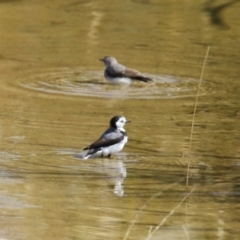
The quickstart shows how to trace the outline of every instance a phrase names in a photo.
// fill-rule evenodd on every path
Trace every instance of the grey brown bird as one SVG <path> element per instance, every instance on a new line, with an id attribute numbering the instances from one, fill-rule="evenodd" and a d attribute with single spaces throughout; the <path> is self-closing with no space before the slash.
<path id="1" fill-rule="evenodd" d="M 144 75 L 140 72 L 136 70 L 128 68 L 118 62 L 114 57 L 106 56 L 99 61 L 103 61 L 106 67 L 104 73 L 104 77 L 111 82 L 111 83 L 116 84 L 122 83 L 129 84 L 133 81 L 149 82 L 153 82 L 153 79 L 150 78 Z"/>

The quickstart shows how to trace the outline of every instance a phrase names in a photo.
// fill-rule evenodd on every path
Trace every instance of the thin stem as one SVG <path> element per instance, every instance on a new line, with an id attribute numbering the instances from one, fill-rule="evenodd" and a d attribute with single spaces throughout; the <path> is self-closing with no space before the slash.
<path id="1" fill-rule="evenodd" d="M 187 194 L 185 196 L 174 208 L 170 211 L 168 215 L 166 215 L 158 225 L 158 226 L 153 229 L 149 234 L 146 239 L 146 240 L 150 240 L 151 238 L 155 233 L 157 231 L 163 226 L 170 216 L 171 216 L 175 213 L 176 209 L 180 207 L 183 202 L 191 195 L 194 190 L 195 190 L 196 186 L 194 186 L 191 191 Z"/>
<path id="2" fill-rule="evenodd" d="M 201 74 L 197 91 L 196 99 L 195 103 L 193 116 L 191 130 L 190 136 L 189 151 L 188 162 L 187 171 L 186 188 L 187 190 L 188 184 L 189 174 L 190 164 L 191 154 L 192 144 L 193 134 L 195 119 L 196 115 L 196 111 L 198 103 L 198 99 L 201 86 L 203 76 L 206 64 L 206 63 L 210 49 L 210 46 L 208 46 L 204 61 Z"/>
<path id="3" fill-rule="evenodd" d="M 190 141 L 189 148 L 189 152 L 191 153 L 192 144 L 192 140 L 194 125 L 195 121 L 196 111 L 198 103 L 199 94 L 201 85 L 204 72 L 206 64 L 207 58 L 209 53 L 210 47 L 208 47 L 205 57 L 203 66 L 201 74 L 199 83 L 197 92 L 195 104 L 194 109 L 192 124 L 191 129 Z"/>
<path id="4" fill-rule="evenodd" d="M 149 202 L 153 199 L 157 197 L 161 194 L 162 194 L 162 193 L 164 189 L 161 189 L 160 191 L 152 195 L 144 204 L 137 212 L 134 219 L 133 220 L 129 226 L 127 230 L 123 239 L 123 240 L 127 240 L 128 237 L 131 231 L 131 230 L 137 221 L 139 217 L 142 212 L 147 206 Z M 167 187 L 167 189 L 168 189 L 173 186 L 177 184 L 175 183 Z"/>

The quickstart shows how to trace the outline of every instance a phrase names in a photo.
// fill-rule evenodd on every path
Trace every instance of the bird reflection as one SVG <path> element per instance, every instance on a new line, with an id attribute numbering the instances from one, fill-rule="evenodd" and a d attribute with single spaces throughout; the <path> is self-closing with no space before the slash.
<path id="1" fill-rule="evenodd" d="M 107 184 L 111 187 L 114 194 L 120 197 L 124 196 L 124 191 L 123 184 L 124 180 L 127 176 L 127 171 L 125 165 L 122 160 L 116 159 L 103 158 L 99 159 L 89 160 L 84 164 L 87 169 L 93 173 L 99 173 L 104 176 L 107 181 Z M 81 159 L 82 161 L 82 159 L 77 153 L 73 156 L 80 160 Z M 123 155 L 119 155 L 122 156 L 123 158 Z"/>
<path id="2" fill-rule="evenodd" d="M 211 24 L 219 26 L 222 28 L 227 29 L 229 29 L 229 27 L 224 21 L 221 15 L 222 11 L 227 8 L 240 1 L 238 0 L 233 0 L 225 3 L 218 6 L 213 6 L 213 5 L 215 2 L 215 0 L 210 0 L 206 2 L 204 9 L 204 11 L 208 13 L 210 20 Z"/>
<path id="3" fill-rule="evenodd" d="M 123 183 L 125 178 L 126 178 L 127 174 L 126 168 L 123 162 L 119 160 L 115 160 L 103 159 L 105 160 L 101 161 L 101 167 L 102 165 L 101 171 L 102 173 L 108 176 L 111 183 L 114 184 L 113 193 L 118 196 L 121 197 L 124 195 Z"/>

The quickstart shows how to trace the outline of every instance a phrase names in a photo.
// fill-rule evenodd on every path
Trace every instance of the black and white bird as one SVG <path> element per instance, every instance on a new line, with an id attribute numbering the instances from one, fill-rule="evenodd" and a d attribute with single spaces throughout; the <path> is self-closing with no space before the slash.
<path id="1" fill-rule="evenodd" d="M 104 77 L 112 83 L 115 84 L 120 84 L 122 83 L 129 84 L 133 81 L 152 82 L 154 80 L 148 77 L 147 77 L 140 72 L 136 70 L 127 68 L 123 65 L 119 64 L 117 60 L 114 57 L 106 56 L 103 58 L 98 60 L 105 62 L 104 63 L 106 67 L 104 73 Z"/>
<path id="2" fill-rule="evenodd" d="M 81 154 L 81 158 L 84 159 L 92 158 L 105 157 L 109 157 L 113 154 L 118 152 L 122 150 L 124 146 L 127 142 L 128 141 L 128 137 L 126 132 L 124 128 L 123 128 L 126 123 L 131 122 L 128 120 L 123 116 L 114 116 L 110 121 L 110 127 L 103 133 L 99 139 L 84 149 L 88 151 L 83 154 Z"/>

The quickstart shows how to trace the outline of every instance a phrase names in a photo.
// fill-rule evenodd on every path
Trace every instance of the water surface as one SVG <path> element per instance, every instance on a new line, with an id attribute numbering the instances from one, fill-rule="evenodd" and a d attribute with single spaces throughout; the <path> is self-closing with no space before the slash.
<path id="1" fill-rule="evenodd" d="M 1 24 L 0 77 L 0 134 L 1 138 L 0 157 L 1 166 L 0 173 L 1 188 L 0 193 L 0 239 L 137 239 L 239 239 L 239 206 L 240 188 L 239 177 L 240 159 L 239 116 L 240 108 L 239 81 L 240 69 L 239 31 L 240 21 L 238 15 L 240 4 L 236 2 L 224 5 L 222 1 L 159 1 L 155 0 L 113 1 L 14 1 L 0 1 Z M 129 141 L 122 152 L 109 159 L 80 160 L 74 156 L 97 138 L 107 127 L 111 117 L 121 113 L 133 122 L 125 127 L 129 136 Z M 128 86 L 111 86 L 103 77 L 104 66 L 98 59 L 106 55 L 114 56 L 122 63 L 145 73 L 155 79 L 155 85 L 135 84 Z M 190 162 L 189 186 L 187 192 L 185 187 L 191 125 L 196 93 L 207 46 L 211 47 L 201 87 L 194 129 Z"/>

